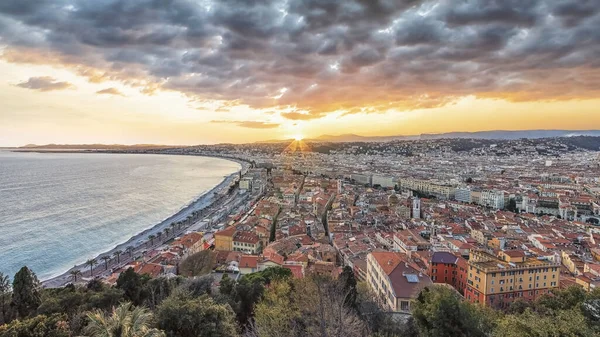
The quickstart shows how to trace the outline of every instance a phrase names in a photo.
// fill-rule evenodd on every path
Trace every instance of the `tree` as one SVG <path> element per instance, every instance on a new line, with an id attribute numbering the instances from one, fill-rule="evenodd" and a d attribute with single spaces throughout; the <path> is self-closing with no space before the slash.
<path id="1" fill-rule="evenodd" d="M 150 241 L 150 245 L 153 246 L 154 242 L 153 244 L 155 238 L 157 237 L 153 234 L 152 234 L 148 236 L 148 240 Z"/>
<path id="2" fill-rule="evenodd" d="M 452 290 L 442 286 L 435 286 L 424 289 L 413 304 L 412 311 L 413 317 L 421 336 L 425 337 L 466 336 L 487 336 L 491 333 L 493 326 L 494 313 L 488 309 L 474 305 L 470 303 L 461 301 L 456 293 Z"/>
<path id="3" fill-rule="evenodd" d="M 142 277 L 134 271 L 134 269 L 130 267 L 125 272 L 121 273 L 117 279 L 116 288 L 120 289 L 124 291 L 125 299 L 131 302 L 135 305 L 141 305 L 143 300 L 142 295 L 142 291 L 144 283 Z"/>
<path id="4" fill-rule="evenodd" d="M 103 256 L 102 255 L 101 260 L 103 260 L 105 264 L 105 270 L 108 270 L 108 261 L 110 261 L 110 256 Z"/>
<path id="5" fill-rule="evenodd" d="M 348 294 L 346 300 L 346 305 L 350 307 L 355 309 L 358 307 L 356 302 L 358 293 L 357 292 L 357 282 L 353 271 L 351 267 L 345 266 L 343 270 L 338 279 L 343 291 Z"/>
<path id="6" fill-rule="evenodd" d="M 98 264 L 97 260 L 95 259 L 90 259 L 86 261 L 85 265 L 89 266 L 90 268 L 90 274 L 93 278 L 93 270 L 94 266 Z"/>
<path id="7" fill-rule="evenodd" d="M 0 308 L 2 316 L 2 320 L 0 320 L 0 325 L 9 321 L 8 315 L 8 308 L 7 303 L 10 297 L 11 289 L 11 285 L 9 277 L 0 272 Z"/>
<path id="8" fill-rule="evenodd" d="M 149 328 L 153 318 L 150 312 L 143 308 L 134 307 L 129 303 L 125 303 L 113 309 L 111 315 L 107 316 L 103 311 L 97 310 L 87 315 L 89 323 L 85 330 L 88 336 L 93 337 L 159 337 L 164 336 L 163 332 L 157 329 Z"/>
<path id="9" fill-rule="evenodd" d="M 129 253 L 130 257 L 134 257 L 132 255 L 135 250 L 135 247 L 131 246 L 129 246 L 126 248 L 126 252 Z"/>
<path id="10" fill-rule="evenodd" d="M 0 326 L 0 337 L 39 337 L 67 337 L 71 336 L 66 315 L 62 314 L 55 314 L 50 316 L 39 315 L 29 319 L 21 320 L 16 320 L 8 324 Z"/>
<path id="11" fill-rule="evenodd" d="M 164 228 L 165 237 L 168 238 L 169 236 L 170 230 L 167 226 L 167 228 Z"/>
<path id="12" fill-rule="evenodd" d="M 164 330 L 169 337 L 223 337 L 238 336 L 233 312 L 229 306 L 225 304 L 217 304 L 213 299 L 206 295 L 198 298 L 193 298 L 184 294 L 178 294 L 167 299 L 158 307 L 157 316 L 158 325 L 160 329 Z"/>
<path id="13" fill-rule="evenodd" d="M 205 275 L 211 272 L 214 267 L 216 263 L 216 253 L 210 250 L 203 250 L 188 257 L 181 262 L 179 266 L 179 274 L 188 277 L 196 276 Z"/>
<path id="14" fill-rule="evenodd" d="M 82 274 L 81 270 L 77 269 L 73 270 L 72 269 L 69 273 L 71 276 L 74 284 L 75 283 L 77 282 L 77 277 L 81 275 Z"/>
<path id="15" fill-rule="evenodd" d="M 36 275 L 28 268 L 24 266 L 16 273 L 13 282 L 12 302 L 11 305 L 15 307 L 20 318 L 25 318 L 35 311 L 41 303 L 40 289 L 40 285 Z"/>
<path id="16" fill-rule="evenodd" d="M 120 264 L 120 257 L 123 252 L 122 250 L 117 250 L 114 252 L 114 256 L 115 256 L 117 260 L 117 264 Z"/>

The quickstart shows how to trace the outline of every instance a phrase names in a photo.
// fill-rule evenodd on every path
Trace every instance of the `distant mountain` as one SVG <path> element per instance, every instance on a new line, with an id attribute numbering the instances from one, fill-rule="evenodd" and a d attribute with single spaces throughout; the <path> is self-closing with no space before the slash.
<path id="1" fill-rule="evenodd" d="M 533 139 L 540 138 L 570 137 L 575 136 L 600 136 L 600 130 L 536 130 L 514 131 L 496 130 L 498 131 L 462 132 L 455 132 L 436 134 L 425 134 L 410 136 L 399 135 L 395 136 L 362 136 L 354 134 L 347 134 L 335 136 L 333 135 L 323 135 L 313 139 L 307 139 L 307 141 L 334 142 L 382 142 L 396 140 L 424 140 L 447 139 L 486 139 L 491 140 L 495 139 L 502 140 L 511 140 L 525 138 Z"/>
<path id="2" fill-rule="evenodd" d="M 439 134 L 422 134 L 419 139 L 432 139 L 455 138 L 494 139 L 505 140 L 509 140 L 525 138 L 531 139 L 542 138 L 571 137 L 576 136 L 600 136 L 600 130 L 536 130 L 514 131 L 509 131 L 499 130 L 497 131 L 467 132 L 455 132 Z"/>
<path id="3" fill-rule="evenodd" d="M 27 150 L 33 150 L 37 149 L 44 150 L 110 150 L 137 149 L 147 149 L 170 148 L 175 148 L 183 146 L 166 145 L 144 144 L 127 145 L 115 144 L 50 144 L 42 145 L 30 144 L 26 145 L 18 148 L 20 149 Z"/>

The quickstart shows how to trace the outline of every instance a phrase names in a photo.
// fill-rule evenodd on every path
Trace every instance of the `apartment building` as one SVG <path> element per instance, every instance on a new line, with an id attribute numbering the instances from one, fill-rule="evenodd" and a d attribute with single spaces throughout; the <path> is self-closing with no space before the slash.
<path id="1" fill-rule="evenodd" d="M 516 299 L 534 300 L 551 290 L 559 287 L 560 264 L 546 260 L 529 257 L 522 251 L 500 251 L 497 256 L 487 252 L 475 250 L 471 252 L 468 267 L 467 285 L 465 291 L 465 296 L 468 301 L 475 303 L 480 303 L 498 308 L 502 308 L 507 306 Z"/>
<path id="2" fill-rule="evenodd" d="M 471 188 L 469 187 L 464 186 L 456 188 L 455 193 L 455 200 L 461 202 L 467 203 L 471 203 L 472 202 L 471 193 Z"/>
<path id="3" fill-rule="evenodd" d="M 481 193 L 481 198 L 479 204 L 483 206 L 490 207 L 496 209 L 503 209 L 505 206 L 505 196 L 503 191 L 493 190 L 483 190 Z"/>
<path id="4" fill-rule="evenodd" d="M 420 192 L 427 194 L 433 195 L 439 198 L 448 200 L 454 198 L 455 194 L 455 188 L 451 186 L 436 184 L 430 182 L 426 180 L 422 180 L 409 178 L 402 178 L 398 180 L 398 182 L 400 187 L 402 188 Z"/>
<path id="5" fill-rule="evenodd" d="M 368 254 L 367 259 L 367 281 L 370 288 L 377 296 L 379 303 L 384 309 L 396 312 L 400 312 L 409 313 L 413 301 L 415 300 L 422 289 L 433 284 L 429 277 L 408 265 L 404 254 L 392 252 L 373 252 Z"/>

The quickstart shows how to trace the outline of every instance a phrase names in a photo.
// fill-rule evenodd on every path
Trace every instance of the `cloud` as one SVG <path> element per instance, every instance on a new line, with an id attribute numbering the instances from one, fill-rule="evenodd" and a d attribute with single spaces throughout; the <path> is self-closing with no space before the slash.
<path id="1" fill-rule="evenodd" d="M 115 88 L 110 87 L 112 88 L 108 88 L 100 90 L 95 93 L 100 94 L 115 95 L 119 96 L 126 96 L 117 89 Z"/>
<path id="2" fill-rule="evenodd" d="M 210 122 L 213 123 L 218 123 L 233 124 L 239 127 L 255 129 L 270 129 L 279 127 L 279 124 L 273 123 L 264 122 L 252 121 L 234 121 L 218 120 L 214 120 Z"/>
<path id="3" fill-rule="evenodd" d="M 296 109 L 307 114 L 286 112 L 281 116 L 294 120 L 316 119 L 332 112 L 372 112 L 440 107 L 464 96 L 488 97 L 522 101 L 596 98 L 600 95 L 600 13 L 596 0 L 466 0 L 458 2 L 425 0 L 217 0 L 196 1 L 186 0 L 114 0 L 110 1 L 56 0 L 24 1 L 0 0 L 0 38 L 5 46 L 1 57 L 8 62 L 43 64 L 67 68 L 95 82 L 118 81 L 148 94 L 163 90 L 180 92 L 197 101 L 233 102 L 266 111 Z"/>
<path id="4" fill-rule="evenodd" d="M 73 87 L 72 83 L 66 82 L 60 82 L 53 78 L 48 76 L 42 77 L 32 77 L 27 80 L 29 81 L 22 82 L 15 85 L 22 88 L 23 88 L 41 91 L 44 92 L 48 91 L 63 90 L 68 89 Z"/>
<path id="5" fill-rule="evenodd" d="M 324 115 L 322 114 L 312 114 L 308 113 L 292 112 L 283 112 L 282 111 L 281 116 L 287 119 L 294 120 L 307 120 L 318 119 L 324 117 Z"/>

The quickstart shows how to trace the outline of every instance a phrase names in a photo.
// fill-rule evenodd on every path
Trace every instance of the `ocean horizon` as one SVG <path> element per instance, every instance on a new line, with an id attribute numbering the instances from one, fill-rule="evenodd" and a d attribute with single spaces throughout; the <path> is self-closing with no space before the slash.
<path id="1" fill-rule="evenodd" d="M 0 271 L 12 278 L 22 266 L 27 265 L 43 280 L 59 275 L 75 265 L 106 251 L 170 217 L 216 186 L 228 176 L 241 168 L 239 164 L 228 160 L 210 157 L 138 154 L 62 153 L 6 152 L 0 150 L 0 248 Z"/>

